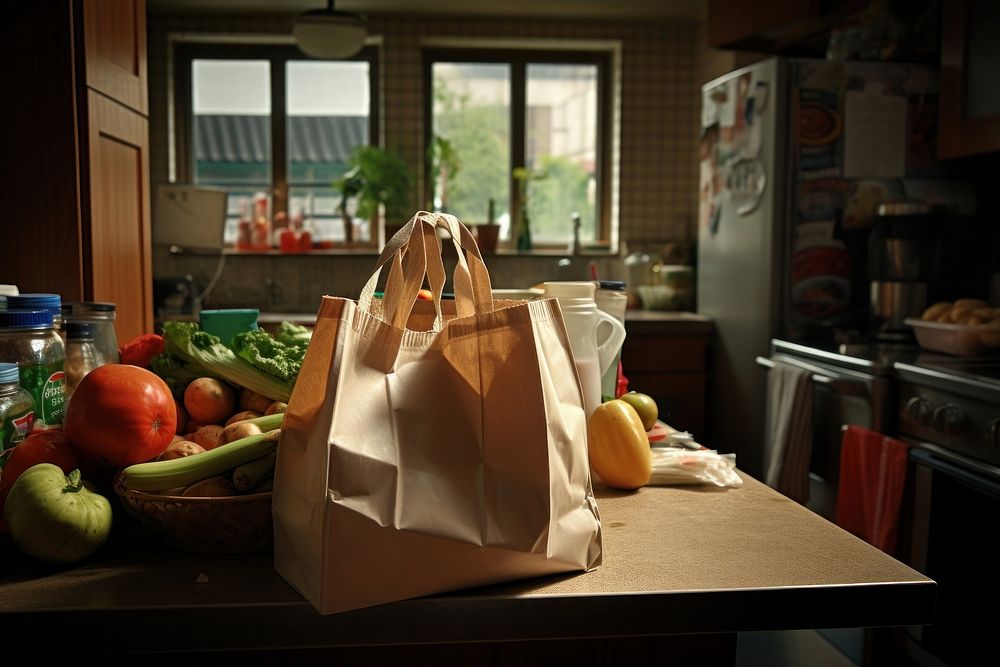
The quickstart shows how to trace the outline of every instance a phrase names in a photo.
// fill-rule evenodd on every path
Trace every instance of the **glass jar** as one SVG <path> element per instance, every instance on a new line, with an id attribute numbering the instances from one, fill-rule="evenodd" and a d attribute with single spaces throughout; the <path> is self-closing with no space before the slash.
<path id="1" fill-rule="evenodd" d="M 32 431 L 62 428 L 65 404 L 65 346 L 62 339 L 53 327 L 52 313 L 48 310 L 0 310 L 0 362 L 16 363 L 19 368 L 20 385 L 32 395 L 35 415 Z"/>
<path id="2" fill-rule="evenodd" d="M 116 304 L 108 302 L 77 302 L 63 305 L 62 311 L 66 326 L 73 322 L 84 323 L 92 325 L 94 340 L 103 358 L 105 363 L 119 363 L 119 348 L 114 326 L 116 318 Z"/>
<path id="3" fill-rule="evenodd" d="M 65 334 L 60 295 L 45 293 L 28 293 L 8 297 L 7 309 L 12 310 L 18 309 L 23 310 L 48 310 L 52 315 L 52 322 L 53 328 L 62 338 L 65 343 Z"/>
<path id="4" fill-rule="evenodd" d="M 19 385 L 19 370 L 17 365 L 13 363 L 0 363 L 0 472 L 4 466 L 10 449 L 25 439 L 31 428 L 34 417 L 34 402 L 32 396 Z"/>
<path id="5" fill-rule="evenodd" d="M 66 387 L 65 392 L 66 402 L 70 400 L 73 392 L 85 375 L 99 366 L 108 363 L 97 341 L 95 333 L 96 326 L 90 322 L 67 322 L 67 336 L 65 370 Z"/>

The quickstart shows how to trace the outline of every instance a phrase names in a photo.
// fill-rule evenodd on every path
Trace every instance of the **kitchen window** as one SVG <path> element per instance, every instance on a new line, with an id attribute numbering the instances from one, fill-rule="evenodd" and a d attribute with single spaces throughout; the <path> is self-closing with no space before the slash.
<path id="1" fill-rule="evenodd" d="M 331 183 L 348 170 L 348 158 L 356 147 L 377 143 L 377 49 L 367 48 L 349 60 L 322 60 L 306 57 L 295 46 L 182 43 L 175 45 L 175 127 L 178 181 L 222 188 L 229 193 L 224 241 L 231 246 L 237 240 L 237 221 L 254 212 L 255 201 L 265 200 L 276 227 L 283 225 L 281 219 L 302 217 L 318 239 L 345 240 L 343 221 L 338 209 L 340 196 Z M 376 236 L 362 226 L 359 240 L 372 242 Z"/>
<path id="2" fill-rule="evenodd" d="M 609 54 L 605 52 L 446 50 L 425 50 L 425 79 L 428 83 L 426 142 L 428 147 L 427 200 L 434 209 L 452 213 L 470 224 L 486 222 L 490 212 L 501 226 L 501 238 L 510 242 L 522 204 L 526 208 L 535 247 L 564 247 L 573 240 L 574 214 L 580 217 L 580 242 L 601 244 L 611 237 L 610 207 Z"/>

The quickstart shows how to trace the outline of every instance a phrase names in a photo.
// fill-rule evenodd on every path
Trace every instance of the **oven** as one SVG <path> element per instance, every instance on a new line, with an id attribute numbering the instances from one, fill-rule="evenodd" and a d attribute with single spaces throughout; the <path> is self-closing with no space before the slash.
<path id="1" fill-rule="evenodd" d="M 1000 597 L 1000 581 L 994 571 L 998 556 L 991 537 L 1000 511 L 1000 373 L 991 360 L 941 359 L 912 364 L 895 364 L 899 380 L 898 421 L 900 437 L 910 445 L 908 507 L 904 537 L 909 542 L 901 558 L 939 584 L 934 624 L 906 629 L 901 639 L 906 655 L 917 665 L 973 665 L 1000 664 L 1000 644 L 996 637 L 995 603 Z"/>
<path id="2" fill-rule="evenodd" d="M 892 362 L 870 346 L 848 349 L 815 347 L 776 339 L 771 344 L 770 357 L 756 357 L 757 364 L 770 370 L 777 363 L 783 363 L 808 371 L 813 386 L 812 415 L 812 445 L 810 459 L 809 500 L 806 506 L 833 522 L 840 465 L 840 454 L 843 425 L 851 424 L 886 433 L 890 432 L 895 410 Z M 765 451 L 770 452 L 774 424 L 770 424 L 771 406 L 767 406 L 768 421 L 765 432 Z"/>

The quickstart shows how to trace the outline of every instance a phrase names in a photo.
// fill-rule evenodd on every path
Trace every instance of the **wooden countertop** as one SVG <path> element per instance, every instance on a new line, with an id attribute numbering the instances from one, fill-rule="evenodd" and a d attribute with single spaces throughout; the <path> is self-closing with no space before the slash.
<path id="1" fill-rule="evenodd" d="M 0 576 L 0 623 L 8 637 L 36 636 L 39 628 L 59 642 L 40 649 L 74 646 L 79 652 L 136 651 L 423 643 L 732 632 L 754 630 L 925 624 L 931 622 L 936 585 L 932 581 L 744 474 L 744 487 L 721 490 L 710 487 L 646 487 L 633 494 L 603 490 L 598 495 L 605 537 L 605 563 L 594 572 L 541 578 L 423 598 L 330 616 L 321 616 L 273 571 L 271 554 L 207 555 L 178 552 L 158 544 L 119 537 L 83 565 L 60 570 L 31 562 L 6 544 L 0 554 L 5 565 Z"/>

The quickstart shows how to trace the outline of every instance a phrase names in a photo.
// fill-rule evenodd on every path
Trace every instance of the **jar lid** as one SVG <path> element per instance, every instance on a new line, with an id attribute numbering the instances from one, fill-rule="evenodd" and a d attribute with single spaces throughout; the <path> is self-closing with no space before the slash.
<path id="1" fill-rule="evenodd" d="M 7 308 L 11 309 L 20 309 L 33 310 L 46 309 L 56 313 L 61 313 L 61 297 L 57 294 L 33 293 L 35 294 L 22 294 L 14 296 L 8 296 Z"/>
<path id="2" fill-rule="evenodd" d="M 90 301 L 86 302 L 80 302 L 66 303 L 62 304 L 62 310 L 63 314 L 79 314 L 91 312 L 102 313 L 114 313 L 116 310 L 116 304 L 109 302 L 97 302 Z"/>
<path id="3" fill-rule="evenodd" d="M 625 281 L 615 280 L 600 280 L 599 285 L 600 289 L 618 291 L 623 291 L 626 289 L 626 285 Z"/>
<path id="4" fill-rule="evenodd" d="M 23 328 L 51 328 L 53 321 L 53 315 L 51 311 L 47 310 L 34 310 L 12 309 L 10 310 L 0 311 L 0 328 L 8 328 L 12 329 Z"/>
<path id="5" fill-rule="evenodd" d="M 0 363 L 0 384 L 10 384 L 19 382 L 19 370 L 17 365 L 12 363 Z"/>
<path id="6" fill-rule="evenodd" d="M 93 340 L 95 336 L 94 325 L 90 323 L 84 322 L 71 321 L 66 324 L 66 330 L 67 340 Z"/>

